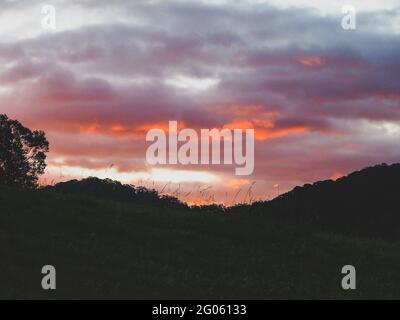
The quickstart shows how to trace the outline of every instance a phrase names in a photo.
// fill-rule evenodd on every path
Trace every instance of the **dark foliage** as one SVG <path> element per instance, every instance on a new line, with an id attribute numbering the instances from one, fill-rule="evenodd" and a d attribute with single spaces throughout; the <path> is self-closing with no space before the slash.
<path id="1" fill-rule="evenodd" d="M 212 205 L 201 205 L 191 206 L 191 210 L 196 212 L 211 213 L 218 213 L 216 214 L 225 213 L 227 209 L 227 208 L 222 205 L 214 204 L 210 204 Z"/>
<path id="2" fill-rule="evenodd" d="M 13 185 L 31 188 L 37 186 L 38 176 L 44 173 L 46 166 L 45 160 L 46 154 L 49 150 L 49 144 L 43 131 L 32 131 L 24 126 L 18 121 L 9 119 L 6 115 L 0 115 L 0 184 L 12 186 Z"/>
<path id="3" fill-rule="evenodd" d="M 297 225 L 312 225 L 317 226 L 322 230 L 342 233 L 391 239 L 400 238 L 400 204 L 398 198 L 400 187 L 400 164 L 390 165 L 383 164 L 374 167 L 366 168 L 335 181 L 330 180 L 307 184 L 302 187 L 297 187 L 291 191 L 271 201 L 255 203 L 251 205 L 244 204 L 229 208 L 218 205 L 195 206 L 190 208 L 192 212 L 215 214 L 229 214 L 242 215 L 255 214 L 279 220 L 285 223 Z M 135 186 L 122 184 L 108 179 L 89 178 L 80 181 L 74 180 L 47 187 L 44 189 L 65 193 L 139 204 L 151 204 L 157 206 L 173 208 L 189 208 L 175 197 L 159 195 L 157 191 Z"/>
<path id="4" fill-rule="evenodd" d="M 148 189 L 143 187 L 136 187 L 133 185 L 124 184 L 110 179 L 101 179 L 93 177 L 90 177 L 79 181 L 75 180 L 59 183 L 54 186 L 48 186 L 43 188 L 44 190 L 53 191 L 61 193 L 80 195 L 84 197 L 90 196 L 100 199 L 104 199 L 127 202 L 138 204 L 153 204 L 157 206 L 165 206 L 171 208 L 186 208 L 186 205 L 180 202 L 177 198 L 169 196 L 160 196 L 157 191 Z"/>
<path id="5" fill-rule="evenodd" d="M 271 201 L 257 203 L 246 209 L 261 214 L 268 214 L 292 223 L 298 224 L 303 223 L 317 225 L 327 230 L 378 237 L 391 238 L 400 238 L 400 202 L 399 198 L 400 182 L 400 164 L 389 165 L 382 164 L 353 173 L 336 181 L 328 180 L 305 185 L 297 188 Z"/>
<path id="6" fill-rule="evenodd" d="M 284 299 L 400 299 L 400 243 L 321 232 L 318 228 L 282 222 L 267 214 L 260 215 L 244 214 L 240 215 L 211 214 L 181 209 L 160 207 L 154 204 L 141 205 L 81 195 L 70 195 L 39 190 L 25 190 L 0 186 L 0 250 L 1 254 L 0 273 L 0 299 Z M 43 291 L 40 284 L 42 278 L 41 269 L 46 263 L 57 267 L 57 291 Z M 346 291 L 341 288 L 341 268 L 349 263 L 357 267 L 357 290 Z"/>

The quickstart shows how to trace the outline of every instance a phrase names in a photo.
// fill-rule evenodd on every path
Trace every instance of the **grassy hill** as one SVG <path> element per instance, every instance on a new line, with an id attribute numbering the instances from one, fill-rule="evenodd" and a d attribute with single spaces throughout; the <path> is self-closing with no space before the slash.
<path id="1" fill-rule="evenodd" d="M 267 213 L 283 219 L 289 223 L 308 223 L 326 230 L 359 236 L 376 237 L 393 240 L 394 239 L 400 240 L 400 203 L 399 199 L 400 181 L 400 164 L 387 165 L 381 164 L 352 173 L 335 181 L 330 180 L 322 181 L 296 188 L 272 201 L 259 203 L 252 206 L 252 212 Z"/>
<path id="2" fill-rule="evenodd" d="M 171 208 L 148 204 L 138 204 L 109 200 L 99 200 L 87 195 L 68 195 L 45 190 L 23 191 L 0 186 L 0 299 L 19 298 L 114 298 L 143 299 L 152 298 L 207 299 L 256 298 L 260 299 L 281 298 L 342 298 L 346 299 L 365 298 L 400 298 L 400 242 L 359 238 L 330 233 L 306 224 L 285 223 L 268 215 L 249 215 L 245 208 L 238 214 L 214 214 L 186 208 Z M 57 290 L 50 292 L 41 291 L 41 267 L 47 264 L 55 265 L 57 272 Z M 352 263 L 357 269 L 357 290 L 349 292 L 341 289 L 341 267 Z"/>

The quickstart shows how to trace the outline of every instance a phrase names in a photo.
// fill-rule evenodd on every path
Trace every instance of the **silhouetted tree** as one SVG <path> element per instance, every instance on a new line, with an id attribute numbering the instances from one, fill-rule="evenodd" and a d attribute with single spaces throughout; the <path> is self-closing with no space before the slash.
<path id="1" fill-rule="evenodd" d="M 37 186 L 38 176 L 44 173 L 46 166 L 45 160 L 46 154 L 49 150 L 49 144 L 43 131 L 33 131 L 23 126 L 19 121 L 9 119 L 6 115 L 0 115 L 0 184 L 11 185 L 16 185 L 31 188 Z"/>

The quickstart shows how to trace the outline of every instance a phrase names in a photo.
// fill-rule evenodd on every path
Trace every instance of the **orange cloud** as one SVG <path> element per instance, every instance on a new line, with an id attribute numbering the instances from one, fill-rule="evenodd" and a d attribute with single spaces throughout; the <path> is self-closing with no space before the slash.
<path id="1" fill-rule="evenodd" d="M 333 180 L 337 180 L 345 176 L 344 174 L 340 172 L 335 172 L 337 173 L 334 173 L 330 179 Z"/>
<path id="2" fill-rule="evenodd" d="M 96 133 L 99 127 L 99 125 L 97 124 L 93 124 L 83 130 L 85 131 L 85 132 L 89 134 L 91 134 Z"/>
<path id="3" fill-rule="evenodd" d="M 297 61 L 302 65 L 308 67 L 319 67 L 324 65 L 327 63 L 322 58 L 315 56 L 310 56 L 306 57 L 300 57 Z"/>
<path id="4" fill-rule="evenodd" d="M 254 120 L 242 121 L 239 120 L 232 122 L 225 125 L 224 128 L 233 129 L 255 129 L 255 140 L 265 140 L 284 137 L 293 134 L 301 134 L 312 130 L 312 128 L 305 126 L 295 126 L 287 128 L 276 128 L 272 120 Z"/>
<path id="5" fill-rule="evenodd" d="M 250 183 L 250 181 L 246 179 L 231 179 L 224 185 L 227 187 L 233 189 L 238 189 L 243 186 L 245 185 L 249 185 Z"/>
<path id="6" fill-rule="evenodd" d="M 169 125 L 168 121 L 165 122 L 149 123 L 137 125 L 133 125 L 127 126 L 120 124 L 102 124 L 97 123 L 89 124 L 82 124 L 66 123 L 62 125 L 57 127 L 57 130 L 61 128 L 65 131 L 72 132 L 78 132 L 90 134 L 102 134 L 122 138 L 132 137 L 133 138 L 141 138 L 145 136 L 149 130 L 154 129 L 160 129 L 168 133 L 169 131 Z M 184 122 L 178 122 L 178 130 L 184 129 L 186 126 Z"/>

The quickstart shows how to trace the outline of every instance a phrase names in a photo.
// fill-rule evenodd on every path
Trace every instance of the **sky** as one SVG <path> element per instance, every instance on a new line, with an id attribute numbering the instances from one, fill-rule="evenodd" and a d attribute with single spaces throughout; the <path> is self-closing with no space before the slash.
<path id="1" fill-rule="evenodd" d="M 123 182 L 155 188 L 164 193 L 173 194 L 190 203 L 233 203 L 270 199 L 299 185 L 326 179 L 335 179 L 369 165 L 400 162 L 400 4 L 398 0 L 311 1 L 301 0 L 197 0 L 146 0 L 126 1 L 84 0 L 22 1 L 0 0 L 0 111 L 34 129 L 45 130 L 50 144 L 47 172 L 40 182 L 44 184 L 91 176 L 115 179 Z M 235 176 L 232 166 L 150 166 L 146 161 L 146 132 L 153 128 L 166 127 L 169 120 L 177 120 L 183 128 L 255 128 L 255 170 L 251 176 Z M 344 5 L 353 5 L 357 13 L 356 30 L 343 30 L 342 23 Z M 53 5 L 56 11 L 56 31 L 42 28 L 43 5 Z"/>

